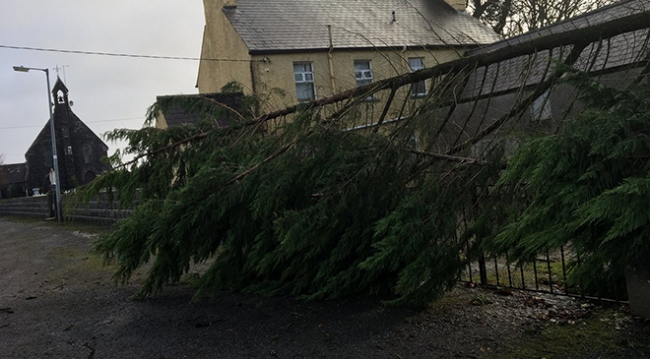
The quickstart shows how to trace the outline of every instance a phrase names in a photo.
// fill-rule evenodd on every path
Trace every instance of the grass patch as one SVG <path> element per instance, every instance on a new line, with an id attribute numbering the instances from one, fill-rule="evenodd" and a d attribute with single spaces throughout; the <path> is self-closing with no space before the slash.
<path id="1" fill-rule="evenodd" d="M 6 216 L 8 217 L 3 217 L 13 222 L 29 224 L 35 224 L 51 226 L 74 232 L 76 231 L 93 235 L 100 235 L 109 234 L 116 229 L 115 225 L 110 225 L 73 221 L 58 222 L 55 220 L 45 220 L 42 218 L 34 217 Z"/>
<path id="2" fill-rule="evenodd" d="M 487 273 L 487 284 L 495 286 L 537 290 L 550 292 L 553 285 L 553 292 L 559 293 L 564 292 L 567 285 L 566 278 L 571 274 L 568 265 L 564 269 L 561 260 L 555 260 L 548 263 L 540 259 L 534 266 L 533 263 L 525 263 L 520 266 L 515 264 L 507 265 L 504 259 L 500 259 L 495 266 L 494 260 L 488 260 L 486 264 Z M 472 273 L 472 281 L 477 283 L 480 282 L 480 274 L 474 263 Z M 470 281 L 469 272 L 466 270 L 462 278 L 464 280 Z M 569 287 L 569 293 L 576 294 L 580 294 L 578 289 Z"/>
<path id="3" fill-rule="evenodd" d="M 496 353 L 491 353 L 481 357 L 485 359 L 546 358 L 546 359 L 563 358 L 642 358 L 650 356 L 650 344 L 647 339 L 650 332 L 650 325 L 639 323 L 629 323 L 630 317 L 612 310 L 599 310 L 587 319 L 577 321 L 575 325 L 560 325 L 549 323 L 540 329 L 532 328 L 524 333 L 521 338 L 505 344 L 505 349 L 500 350 Z"/>
<path id="4" fill-rule="evenodd" d="M 105 264 L 103 257 L 95 253 L 77 248 L 63 247 L 53 249 L 53 253 L 54 257 L 60 260 L 63 264 L 62 268 L 65 270 L 75 270 L 80 272 L 91 271 L 114 271 L 118 267 L 114 264 Z"/>

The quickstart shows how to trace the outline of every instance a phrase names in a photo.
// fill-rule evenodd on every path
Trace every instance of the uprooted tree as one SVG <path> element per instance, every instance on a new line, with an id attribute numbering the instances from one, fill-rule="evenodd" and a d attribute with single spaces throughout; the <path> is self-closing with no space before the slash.
<path id="1" fill-rule="evenodd" d="M 635 253 L 648 249 L 646 211 L 632 212 L 622 204 L 642 205 L 647 194 L 647 101 L 635 91 L 596 90 L 592 81 L 578 81 L 577 91 L 588 96 L 581 101 L 589 111 L 580 111 L 562 135 L 537 139 L 516 155 L 501 178 L 507 146 L 483 146 L 479 154 L 471 149 L 516 134 L 516 124 L 536 100 L 580 66 L 591 69 L 601 53 L 608 53 L 607 38 L 646 27 L 645 16 L 634 16 L 565 33 L 562 37 L 534 39 L 496 53 L 488 52 L 372 84 L 331 97 L 256 117 L 234 113 L 202 97 L 161 100 L 150 111 L 150 118 L 174 105 L 204 117 L 197 126 L 181 126 L 168 129 L 117 130 L 108 137 L 128 140 L 126 152 L 137 157 L 124 165 L 114 156 L 116 170 L 98 177 L 86 190 L 87 197 L 107 188 L 118 188 L 116 195 L 124 206 L 139 203 L 131 216 L 120 222 L 117 230 L 98 242 L 97 250 L 120 265 L 115 278 L 125 282 L 138 267 L 151 263 L 140 295 L 154 293 L 170 282 L 178 282 L 196 262 L 210 265 L 196 280 L 197 296 L 225 290 L 297 295 L 312 299 L 374 294 L 388 299 L 391 303 L 422 305 L 450 290 L 465 265 L 476 258 L 481 248 L 511 253 L 513 258 L 526 260 L 540 248 L 558 246 L 575 240 L 573 249 L 593 264 L 572 272 L 577 278 L 617 270 Z M 511 66 L 491 66 L 509 61 L 521 61 L 530 76 L 536 63 L 545 65 L 538 86 L 514 91 L 508 109 L 496 118 L 483 113 L 493 99 L 491 93 L 475 96 L 476 89 L 494 88 L 501 72 Z M 377 122 L 361 131 L 350 130 L 363 98 L 382 91 L 390 93 Z M 399 106 L 399 120 L 383 124 L 396 92 L 428 78 L 434 85 L 426 99 L 415 103 L 407 96 Z M 230 113 L 231 125 L 223 130 L 213 119 Z M 539 61 L 539 54 L 554 49 L 552 60 Z M 606 93 L 608 101 L 590 101 Z M 452 115 L 462 107 L 465 118 Z M 608 250 L 621 240 L 627 245 Z M 602 126 L 588 128 L 594 120 Z"/>

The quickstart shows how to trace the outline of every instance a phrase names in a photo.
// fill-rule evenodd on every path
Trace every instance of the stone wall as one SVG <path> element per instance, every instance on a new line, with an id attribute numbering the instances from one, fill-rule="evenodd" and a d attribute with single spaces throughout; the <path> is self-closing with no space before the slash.
<path id="1" fill-rule="evenodd" d="M 74 195 L 62 195 L 63 216 L 66 221 L 74 221 L 95 223 L 102 224 L 110 224 L 115 223 L 119 219 L 127 217 L 131 212 L 131 210 L 118 208 L 118 203 L 109 201 L 107 198 L 99 198 L 86 203 L 82 203 L 74 199 Z M 49 215 L 47 196 L 20 198 L 4 200 L 0 200 L 0 216 L 13 216 L 39 218 L 47 218 Z"/>

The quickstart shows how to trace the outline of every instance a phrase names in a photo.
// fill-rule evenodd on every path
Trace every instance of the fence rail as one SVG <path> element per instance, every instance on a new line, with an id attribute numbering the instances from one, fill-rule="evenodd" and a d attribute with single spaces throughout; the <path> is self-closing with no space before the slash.
<path id="1" fill-rule="evenodd" d="M 596 300 L 626 303 L 628 299 L 624 287 L 620 288 L 622 283 L 597 282 L 595 288 L 588 289 L 579 284 L 571 283 L 569 277 L 570 272 L 581 265 L 580 259 L 568 249 L 563 246 L 556 250 L 552 251 L 548 249 L 537 255 L 534 260 L 524 263 L 512 263 L 507 253 L 499 257 L 485 258 L 482 254 L 480 259 L 467 264 L 459 279 L 460 281 L 489 287 L 513 289 Z"/>

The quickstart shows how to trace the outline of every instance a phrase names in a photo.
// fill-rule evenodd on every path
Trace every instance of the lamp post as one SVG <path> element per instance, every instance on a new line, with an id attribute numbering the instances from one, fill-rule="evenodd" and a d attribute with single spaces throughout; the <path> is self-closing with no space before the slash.
<path id="1" fill-rule="evenodd" d="M 21 66 L 14 66 L 13 69 L 18 72 L 28 72 L 31 70 L 43 71 L 46 75 L 48 100 L 49 119 L 51 135 L 51 139 L 53 163 L 55 182 L 56 206 L 56 211 L 57 221 L 62 221 L 61 210 L 61 197 L 59 173 L 57 153 L 54 120 L 52 110 L 53 105 L 50 92 L 49 69 L 32 68 Z"/>

